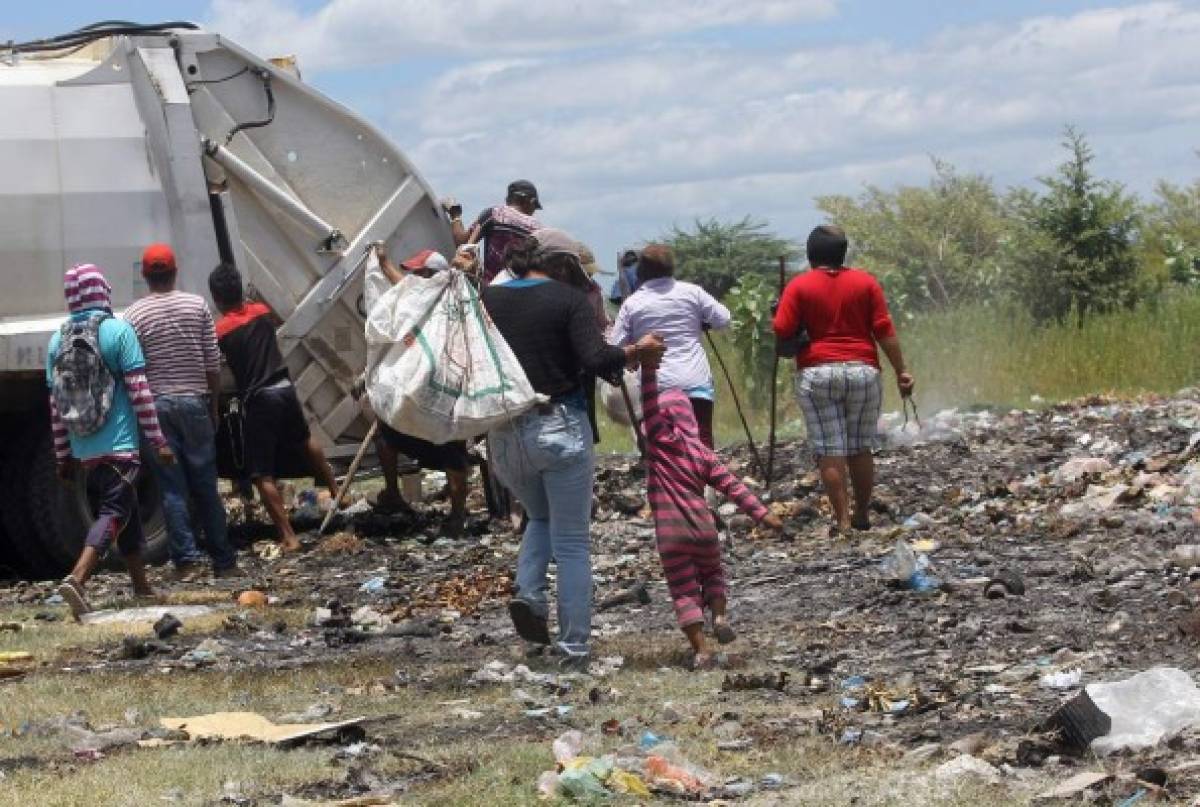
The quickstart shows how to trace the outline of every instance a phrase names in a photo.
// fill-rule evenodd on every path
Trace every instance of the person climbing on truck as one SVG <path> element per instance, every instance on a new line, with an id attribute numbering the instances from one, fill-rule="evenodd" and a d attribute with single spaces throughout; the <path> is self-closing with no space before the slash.
<path id="1" fill-rule="evenodd" d="M 398 483 L 398 455 L 402 454 L 414 461 L 423 469 L 446 472 L 450 502 L 450 511 L 443 527 L 444 532 L 449 538 L 461 535 L 465 527 L 467 490 L 470 461 L 465 441 L 455 441 L 439 444 L 399 432 L 380 419 L 377 432 L 376 449 L 384 479 L 384 486 L 373 505 L 382 512 L 410 511 L 411 507 L 403 498 Z M 389 258 L 384 245 L 380 244 L 375 247 L 382 271 L 393 285 L 400 282 L 408 272 L 425 278 L 451 267 L 444 256 L 434 250 L 424 250 L 403 261 L 398 268 Z"/>
<path id="2" fill-rule="evenodd" d="M 691 400 L 679 389 L 658 390 L 658 370 L 661 359 L 642 360 L 642 399 L 648 498 L 655 522 L 656 542 L 679 625 L 693 650 L 692 669 L 710 669 L 716 665 L 716 658 L 709 650 L 704 634 L 704 607 L 711 611 L 713 632 L 719 644 L 728 644 L 737 638 L 727 616 L 727 585 L 716 524 L 703 495 L 707 484 L 729 497 L 743 512 L 773 530 L 782 529 L 782 522 L 722 463 L 702 436 Z"/>
<path id="3" fill-rule="evenodd" d="M 234 377 L 242 407 L 245 470 L 258 492 L 280 536 L 281 549 L 286 552 L 298 551 L 301 545 L 289 521 L 276 480 L 280 456 L 289 444 L 302 446 L 314 476 L 326 486 L 331 496 L 331 506 L 337 506 L 339 491 L 331 468 L 320 446 L 313 437 L 278 346 L 275 332 L 277 320 L 271 309 L 263 303 L 245 300 L 241 275 L 232 264 L 222 263 L 209 275 L 210 294 L 222 315 L 216 324 L 218 344 Z"/>
<path id="4" fill-rule="evenodd" d="M 452 221 L 452 234 L 457 245 L 472 244 L 484 240 L 482 284 L 487 286 L 505 267 L 510 246 L 523 240 L 542 226 L 535 217 L 536 211 L 542 209 L 537 190 L 533 183 L 526 180 L 515 180 L 508 185 L 505 204 L 486 209 L 479 216 L 468 232 L 463 228 L 460 217 L 457 224 Z"/>
<path id="5" fill-rule="evenodd" d="M 218 398 L 220 391 L 220 359 L 213 317 L 203 297 L 175 290 L 177 271 L 175 254 L 167 244 L 148 245 L 142 255 L 142 272 L 151 293 L 131 304 L 123 315 L 137 333 L 146 361 L 146 370 L 161 427 L 176 459 L 174 464 L 152 463 L 162 491 L 170 556 L 180 580 L 195 580 L 204 570 L 206 558 L 197 546 L 189 509 L 192 502 L 212 561 L 213 576 L 219 578 L 238 575 L 235 552 L 228 542 L 226 512 L 218 491 L 215 431 L 218 421 Z"/>
<path id="6" fill-rule="evenodd" d="M 85 585 L 114 542 L 124 561 L 137 597 L 154 597 L 142 556 L 143 535 L 135 483 L 140 472 L 138 431 L 157 452 L 157 461 L 169 466 L 175 459 L 158 423 L 154 400 L 145 373 L 145 360 L 136 333 L 128 323 L 113 317 L 110 287 L 100 267 L 80 263 L 64 273 L 64 290 L 69 317 L 49 341 L 46 369 L 50 413 L 59 477 L 69 484 L 82 484 L 78 471 L 82 463 L 89 492 L 95 492 L 97 512 L 75 566 L 57 589 L 77 621 L 91 610 L 85 596 Z"/>

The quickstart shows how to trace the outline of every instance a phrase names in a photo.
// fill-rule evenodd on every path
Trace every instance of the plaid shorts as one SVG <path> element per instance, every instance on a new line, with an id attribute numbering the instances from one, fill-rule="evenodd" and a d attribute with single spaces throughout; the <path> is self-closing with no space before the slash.
<path id="1" fill-rule="evenodd" d="M 861 363 L 836 363 L 805 368 L 797 374 L 795 381 L 796 396 L 805 420 L 809 442 L 815 455 L 841 457 L 856 455 L 874 449 L 882 401 L 881 372 L 873 366 Z"/>

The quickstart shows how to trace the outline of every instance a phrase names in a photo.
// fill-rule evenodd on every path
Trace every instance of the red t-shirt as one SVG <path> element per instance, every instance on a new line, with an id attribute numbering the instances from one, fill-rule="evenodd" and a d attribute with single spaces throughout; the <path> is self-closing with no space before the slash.
<path id="1" fill-rule="evenodd" d="M 828 363 L 847 362 L 864 362 L 879 368 L 876 342 L 896 334 L 881 287 L 876 279 L 865 271 L 853 268 L 834 270 L 816 269 L 803 273 L 792 280 L 784 290 L 773 323 L 775 334 L 781 338 L 790 338 L 802 327 L 806 327 L 812 343 L 796 356 L 797 367 L 804 368 Z"/>

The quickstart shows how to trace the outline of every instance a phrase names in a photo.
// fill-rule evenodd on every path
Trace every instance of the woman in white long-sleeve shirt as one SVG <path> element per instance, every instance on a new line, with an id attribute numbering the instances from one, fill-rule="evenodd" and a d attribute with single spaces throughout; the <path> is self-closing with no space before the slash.
<path id="1" fill-rule="evenodd" d="M 634 344 L 644 335 L 655 333 L 662 336 L 666 344 L 666 351 L 658 371 L 659 389 L 677 389 L 685 393 L 692 404 L 703 442 L 712 448 L 715 387 L 712 372 L 702 341 L 704 329 L 723 329 L 731 323 L 729 310 L 700 286 L 674 279 L 675 267 L 673 253 L 668 246 L 654 244 L 642 250 L 638 267 L 639 287 L 621 307 L 609 338 L 614 345 Z"/>

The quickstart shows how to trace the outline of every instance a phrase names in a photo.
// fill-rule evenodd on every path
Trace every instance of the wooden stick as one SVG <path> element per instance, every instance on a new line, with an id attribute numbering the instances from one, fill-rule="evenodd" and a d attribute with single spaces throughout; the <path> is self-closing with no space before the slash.
<path id="1" fill-rule="evenodd" d="M 355 475 L 364 456 L 368 446 L 373 439 L 378 429 L 378 419 L 371 424 L 371 425 L 356 454 L 353 459 L 343 483 L 339 488 L 337 498 L 330 509 L 326 514 L 318 530 L 317 535 L 323 534 L 334 516 L 340 510 L 339 503 L 345 499 Z"/>

